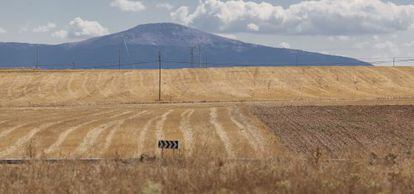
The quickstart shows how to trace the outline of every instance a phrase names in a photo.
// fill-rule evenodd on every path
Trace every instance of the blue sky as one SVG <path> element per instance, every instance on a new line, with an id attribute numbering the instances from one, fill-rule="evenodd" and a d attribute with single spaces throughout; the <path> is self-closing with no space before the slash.
<path id="1" fill-rule="evenodd" d="M 56 44 L 65 42 L 78 41 L 98 36 L 125 30 L 140 24 L 163 22 L 172 22 L 179 23 L 224 36 L 248 42 L 280 47 L 295 48 L 325 53 L 342 55 L 372 60 L 380 60 L 393 57 L 414 57 L 414 0 L 316 0 L 312 1 L 288 0 L 143 0 L 0 0 L 0 42 L 23 42 Z"/>

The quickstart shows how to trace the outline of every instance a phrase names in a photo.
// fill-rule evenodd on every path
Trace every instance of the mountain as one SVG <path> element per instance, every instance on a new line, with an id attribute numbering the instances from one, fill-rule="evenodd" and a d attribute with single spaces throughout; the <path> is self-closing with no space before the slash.
<path id="1" fill-rule="evenodd" d="M 159 51 L 161 54 L 163 68 L 206 67 L 249 66 L 362 66 L 371 65 L 365 62 L 350 58 L 282 48 L 276 48 L 247 43 L 222 37 L 184 26 L 170 23 L 140 25 L 125 31 L 79 42 L 54 45 L 17 43 L 0 43 L 0 67 L 33 67 L 37 60 L 41 68 L 117 68 L 120 59 L 122 68 L 157 68 Z"/>

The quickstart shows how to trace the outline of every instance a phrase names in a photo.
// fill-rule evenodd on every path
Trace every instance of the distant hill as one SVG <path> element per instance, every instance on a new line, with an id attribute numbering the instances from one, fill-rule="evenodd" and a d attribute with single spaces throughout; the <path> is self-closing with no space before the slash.
<path id="1" fill-rule="evenodd" d="M 276 48 L 247 43 L 222 37 L 184 26 L 170 23 L 140 25 L 125 31 L 79 42 L 54 45 L 15 43 L 0 43 L 0 67 L 34 67 L 36 59 L 36 47 L 39 54 L 38 61 L 42 68 L 118 68 L 119 52 L 121 60 L 122 68 L 157 68 L 158 51 L 161 51 L 164 68 L 206 67 L 253 66 L 370 66 L 369 63 L 350 58 L 282 48 Z"/>

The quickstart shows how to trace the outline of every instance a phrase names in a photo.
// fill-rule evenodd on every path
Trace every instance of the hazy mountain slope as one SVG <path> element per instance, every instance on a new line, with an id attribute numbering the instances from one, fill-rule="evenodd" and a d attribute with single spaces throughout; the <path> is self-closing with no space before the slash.
<path id="1" fill-rule="evenodd" d="M 167 23 L 141 25 L 126 31 L 74 43 L 69 43 L 57 45 L 38 45 L 18 43 L 0 43 L 0 67 L 30 67 L 35 65 L 36 46 L 39 50 L 39 62 L 43 68 L 68 68 L 74 66 L 81 68 L 117 68 L 119 49 L 121 54 L 122 68 L 156 68 L 157 54 L 161 50 L 164 68 L 173 68 L 207 66 L 239 66 L 243 65 L 254 66 L 279 66 L 296 65 L 303 66 L 314 65 L 327 66 L 336 65 L 343 66 L 347 65 L 352 66 L 371 65 L 364 62 L 349 58 L 288 49 L 275 48 L 241 42 L 218 36 L 180 25 Z"/>

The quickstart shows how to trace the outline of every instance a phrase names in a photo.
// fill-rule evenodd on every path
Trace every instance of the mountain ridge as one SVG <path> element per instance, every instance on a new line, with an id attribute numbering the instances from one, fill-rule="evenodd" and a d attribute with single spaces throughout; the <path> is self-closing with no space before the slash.
<path id="1" fill-rule="evenodd" d="M 66 64 L 79 64 L 77 68 L 95 68 L 91 65 L 110 64 L 119 67 L 119 57 L 124 68 L 155 68 L 154 64 L 142 64 L 138 62 L 156 63 L 159 50 L 162 53 L 166 68 L 177 68 L 201 66 L 222 66 L 226 67 L 242 65 L 251 66 L 304 66 L 308 65 L 329 66 L 369 66 L 370 64 L 361 61 L 346 57 L 329 55 L 292 49 L 277 48 L 244 42 L 223 37 L 185 26 L 172 23 L 155 23 L 139 25 L 124 31 L 93 38 L 82 41 L 52 45 L 44 44 L 12 43 L 0 43 L 0 57 L 5 60 L 0 61 L 0 67 L 11 65 L 11 67 L 29 67 L 35 65 L 35 49 L 39 49 L 39 64 L 49 68 L 60 68 Z M 134 63 L 134 66 L 127 66 Z"/>
<path id="2" fill-rule="evenodd" d="M 151 24 L 145 24 L 136 26 L 127 30 L 99 37 L 92 38 L 87 40 L 71 43 L 64 43 L 59 45 L 73 44 L 72 45 L 95 43 L 104 40 L 111 39 L 112 41 L 121 42 L 124 40 L 129 44 L 143 45 L 160 46 L 176 46 L 178 45 L 190 47 L 191 46 L 201 45 L 202 46 L 215 44 L 220 43 L 224 41 L 233 43 L 234 44 L 245 44 L 254 45 L 256 44 L 247 43 L 237 40 L 232 39 L 209 33 L 193 28 L 187 27 L 182 25 L 171 23 L 155 23 Z"/>

